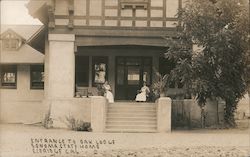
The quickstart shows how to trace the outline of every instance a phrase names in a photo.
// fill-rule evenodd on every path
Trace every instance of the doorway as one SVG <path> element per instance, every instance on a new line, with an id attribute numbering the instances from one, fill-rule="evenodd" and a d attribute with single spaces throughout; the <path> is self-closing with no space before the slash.
<path id="1" fill-rule="evenodd" d="M 152 81 L 152 57 L 146 57 L 138 56 L 134 57 L 129 57 L 125 56 L 127 57 L 116 57 L 116 83 L 115 87 L 116 87 L 115 99 L 118 100 L 134 100 L 138 90 L 140 89 L 144 81 L 145 83 L 146 81 L 147 85 L 150 85 Z"/>

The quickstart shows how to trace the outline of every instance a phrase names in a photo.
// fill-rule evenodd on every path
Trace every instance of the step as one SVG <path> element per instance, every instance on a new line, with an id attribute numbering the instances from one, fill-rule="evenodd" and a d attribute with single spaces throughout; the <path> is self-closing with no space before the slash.
<path id="1" fill-rule="evenodd" d="M 142 130 L 156 130 L 156 126 L 135 126 L 129 125 L 119 126 L 109 125 L 111 126 L 106 126 L 106 129 L 120 129 L 121 130 L 130 129 L 137 130 L 135 129 Z"/>
<path id="2" fill-rule="evenodd" d="M 120 101 L 122 102 L 117 101 L 111 104 L 157 104 L 153 102 L 141 102 L 131 101 L 125 102 L 127 101 Z"/>
<path id="3" fill-rule="evenodd" d="M 158 131 L 155 129 L 105 129 L 106 132 L 110 132 L 113 133 L 111 132 L 116 133 L 154 133 Z"/>
<path id="4" fill-rule="evenodd" d="M 107 120 L 106 125 L 139 125 L 137 126 L 144 125 L 155 125 L 158 123 L 155 121 L 108 121 Z"/>
<path id="5" fill-rule="evenodd" d="M 115 102 L 114 104 L 110 104 L 108 105 L 106 121 L 106 132 L 139 132 L 156 132 L 157 128 L 157 119 L 156 104 L 154 103 L 147 103 L 127 102 Z"/>
<path id="6" fill-rule="evenodd" d="M 129 111 L 125 110 L 121 111 L 114 110 L 110 111 L 108 109 L 107 115 L 110 114 L 125 114 L 132 115 L 139 114 L 150 115 L 154 115 L 158 114 L 154 111 L 146 111 L 148 110 L 144 111 Z"/>
<path id="7" fill-rule="evenodd" d="M 107 116 L 108 118 L 113 117 L 134 117 L 132 118 L 141 117 L 146 117 L 144 118 L 151 117 L 156 117 L 156 113 L 143 113 L 137 112 L 139 113 L 108 113 Z"/>
<path id="8" fill-rule="evenodd" d="M 123 106 L 130 107 L 154 107 L 157 105 L 154 103 L 111 103 L 113 104 L 108 104 L 109 107 L 119 107 Z"/>
<path id="9" fill-rule="evenodd" d="M 155 121 L 158 119 L 155 117 L 135 117 L 137 118 L 133 117 L 107 117 L 107 121 Z"/>
<path id="10" fill-rule="evenodd" d="M 154 106 L 109 106 L 108 109 L 113 110 L 155 110 L 156 112 L 156 107 Z"/>
<path id="11" fill-rule="evenodd" d="M 149 124 L 144 124 L 140 123 L 142 124 L 138 124 L 134 123 L 136 124 L 132 123 L 125 124 L 121 123 L 114 123 L 116 124 L 112 123 L 107 123 L 106 126 L 122 127 L 143 127 L 141 128 L 148 127 L 156 127 L 156 121 L 155 123 Z"/>

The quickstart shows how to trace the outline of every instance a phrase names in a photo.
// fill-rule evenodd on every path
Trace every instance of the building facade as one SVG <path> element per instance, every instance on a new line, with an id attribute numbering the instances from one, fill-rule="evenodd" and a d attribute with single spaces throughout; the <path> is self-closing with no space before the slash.
<path id="1" fill-rule="evenodd" d="M 22 25 L 18 26 L 8 25 L 1 25 L 1 35 L 0 70 L 0 105 L 1 107 L 0 112 L 1 118 L 1 122 L 10 123 L 35 123 L 41 120 L 45 111 L 42 102 L 44 98 L 43 82 L 44 62 L 44 54 L 40 50 L 39 46 L 37 47 L 35 42 L 39 39 L 41 34 L 43 34 L 44 26 L 32 26 Z"/>
<path id="2" fill-rule="evenodd" d="M 69 93 L 65 94 L 71 97 L 75 95 L 75 89 L 82 89 L 87 88 L 94 96 L 97 93 L 96 88 L 97 84 L 102 83 L 106 80 L 109 81 L 116 100 L 130 100 L 134 99 L 137 89 L 141 86 L 143 81 L 146 81 L 148 85 L 152 84 L 153 74 L 153 67 L 159 70 L 159 58 L 163 56 L 168 44 L 164 39 L 166 37 L 175 37 L 178 24 L 177 11 L 185 3 L 180 0 L 169 1 L 165 0 L 156 0 L 152 1 L 146 0 L 139 0 L 135 1 L 127 0 L 63 0 L 59 1 L 53 0 L 51 1 L 45 1 L 41 4 L 39 9 L 31 6 L 37 6 L 39 2 L 31 1 L 29 6 L 31 14 L 35 17 L 40 19 L 48 28 L 48 51 L 57 50 L 57 46 L 61 47 L 66 44 L 70 46 L 70 50 L 73 54 L 66 53 L 71 56 L 65 57 L 69 61 L 61 60 L 71 66 L 66 68 L 60 73 L 63 79 L 67 73 L 73 78 L 68 78 L 71 83 L 66 85 L 70 87 L 65 87 Z M 56 56 L 56 60 L 61 59 Z M 67 89 L 71 87 L 71 92 Z M 103 66 L 102 70 L 98 69 Z M 49 43 L 56 43 L 54 45 Z M 47 85 L 45 83 L 45 90 Z M 55 46 L 54 50 L 52 46 Z"/>
<path id="3" fill-rule="evenodd" d="M 43 121 L 48 115 L 53 121 L 53 127 L 67 127 L 67 119 L 72 116 L 76 119 L 91 123 L 93 131 L 134 132 L 166 132 L 171 130 L 171 100 L 168 98 L 161 98 L 155 102 L 142 104 L 132 102 L 144 81 L 149 86 L 155 82 L 155 70 L 163 74 L 169 72 L 173 66 L 171 62 L 164 59 L 164 54 L 169 46 L 165 39 L 168 37 L 176 37 L 180 22 L 177 15 L 177 11 L 185 5 L 185 0 L 39 0 L 30 0 L 27 6 L 30 15 L 40 20 L 44 25 L 42 36 L 33 42 L 35 47 L 44 55 L 44 60 L 38 63 L 44 64 L 44 89 L 40 90 L 41 96 L 29 95 L 35 98 L 39 98 L 41 109 L 38 107 L 34 113 L 39 113 L 41 119 L 36 122 Z M 108 104 L 105 98 L 103 97 L 99 88 L 106 80 L 110 83 L 115 100 L 115 104 Z M 199 121 L 200 117 L 199 107 L 194 103 L 189 102 L 183 104 L 187 104 L 189 118 Z M 180 86 L 176 85 L 168 89 L 168 95 L 174 96 L 178 95 L 182 100 L 184 94 Z M 212 121 L 216 121 L 215 114 L 216 106 L 212 105 L 207 107 L 207 111 L 214 114 L 210 115 Z M 139 112 L 133 116 L 129 113 L 121 113 L 124 108 L 112 108 L 121 106 L 133 109 L 128 112 Z M 1 90 L 1 96 L 7 98 L 6 94 L 10 96 L 9 91 Z M 29 109 L 29 105 L 25 107 L 20 104 L 24 109 Z M 218 110 L 223 114 L 223 107 Z M 217 115 L 222 120 L 223 115 Z M 32 60 L 27 55 L 28 61 Z M 140 106 L 146 113 L 141 111 Z M 123 118 L 118 116 L 123 114 Z M 25 70 L 28 74 L 29 69 Z"/>

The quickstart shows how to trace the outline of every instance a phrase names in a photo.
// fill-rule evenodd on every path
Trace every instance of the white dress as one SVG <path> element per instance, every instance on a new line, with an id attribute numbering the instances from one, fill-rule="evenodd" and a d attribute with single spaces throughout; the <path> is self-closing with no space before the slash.
<path id="1" fill-rule="evenodd" d="M 143 86 L 141 89 L 141 92 L 140 93 L 136 95 L 136 99 L 134 100 L 138 101 L 142 101 L 145 102 L 147 98 L 147 95 L 150 91 L 148 87 L 147 86 Z"/>
<path id="2" fill-rule="evenodd" d="M 108 100 L 109 103 L 114 103 L 114 99 L 113 94 L 112 94 L 110 85 L 104 85 L 105 92 L 105 96 Z"/>

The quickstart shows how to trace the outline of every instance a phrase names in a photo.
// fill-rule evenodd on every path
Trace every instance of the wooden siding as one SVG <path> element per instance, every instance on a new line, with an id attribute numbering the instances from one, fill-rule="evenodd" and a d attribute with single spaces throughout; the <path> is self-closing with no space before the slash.
<path id="1" fill-rule="evenodd" d="M 55 12 L 54 10 L 55 25 L 67 25 L 71 28 L 72 25 L 77 26 L 110 26 L 133 27 L 170 27 L 175 28 L 178 24 L 178 20 L 177 13 L 178 9 L 182 7 L 183 0 L 148 0 L 146 7 L 133 7 L 129 8 L 129 7 L 122 8 L 121 4 L 121 0 L 59 0 L 55 0 Z"/>

